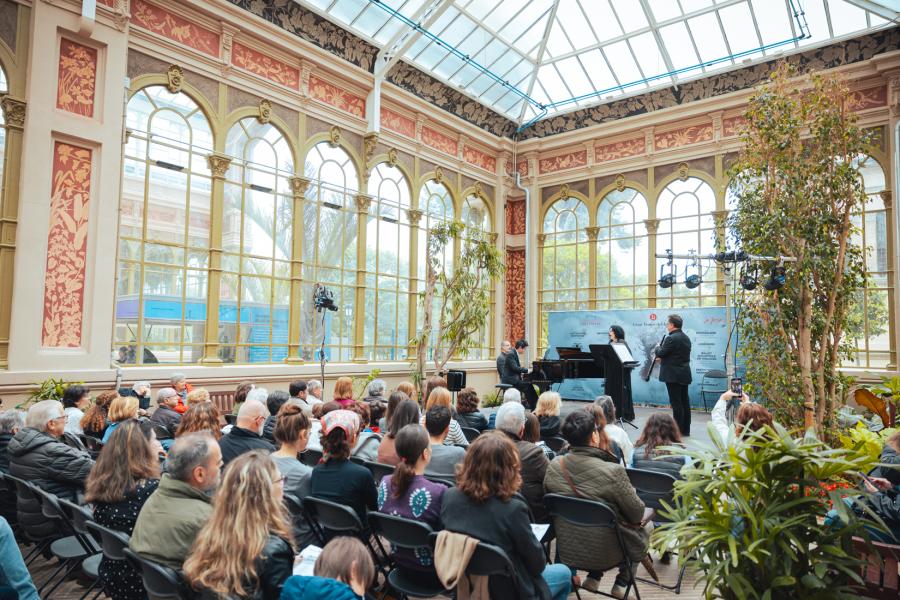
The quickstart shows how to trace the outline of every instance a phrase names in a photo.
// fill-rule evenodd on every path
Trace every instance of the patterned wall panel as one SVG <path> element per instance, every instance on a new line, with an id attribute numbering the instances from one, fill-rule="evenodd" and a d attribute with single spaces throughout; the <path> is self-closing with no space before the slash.
<path id="1" fill-rule="evenodd" d="M 17 25 L 17 18 L 18 4 L 10 1 L 0 2 L 0 39 L 11 49 L 15 49 L 16 45 Z"/>
<path id="2" fill-rule="evenodd" d="M 432 148 L 455 157 L 458 151 L 458 145 L 455 139 L 442 133 L 423 125 L 421 132 L 422 142 L 426 145 Z"/>
<path id="3" fill-rule="evenodd" d="M 61 38 L 60 43 L 58 71 L 58 82 L 56 106 L 59 109 L 82 116 L 93 117 L 97 80 L 97 72 L 98 50 L 65 38 Z"/>
<path id="4" fill-rule="evenodd" d="M 640 137 L 607 144 L 600 144 L 595 146 L 595 162 L 600 163 L 623 158 L 636 156 L 644 154 L 646 148 L 645 137 Z"/>
<path id="5" fill-rule="evenodd" d="M 847 99 L 847 105 L 852 110 L 859 111 L 873 108 L 882 107 L 887 105 L 887 90 L 886 86 L 877 86 L 850 92 Z"/>
<path id="6" fill-rule="evenodd" d="M 312 74 L 309 79 L 309 87 L 310 95 L 316 99 L 357 117 L 364 119 L 366 115 L 365 99 L 349 92 L 337 85 L 328 82 Z"/>
<path id="7" fill-rule="evenodd" d="M 511 198 L 507 200 L 505 213 L 506 215 L 506 235 L 521 235 L 525 234 L 526 203 L 524 197 L 519 198 Z"/>
<path id="8" fill-rule="evenodd" d="M 698 143 L 706 141 L 711 141 L 713 138 L 713 124 L 705 124 L 685 127 L 666 132 L 658 133 L 654 135 L 654 145 L 657 150 L 669 149 Z"/>
<path id="9" fill-rule="evenodd" d="M 384 107 L 381 107 L 380 118 L 382 127 L 400 134 L 411 139 L 415 139 L 416 135 L 416 123 L 413 119 Z"/>
<path id="10" fill-rule="evenodd" d="M 496 167 L 497 163 L 496 158 L 488 154 L 470 146 L 464 144 L 463 153 L 463 157 L 466 162 L 492 173 L 496 172 Z"/>
<path id="11" fill-rule="evenodd" d="M 149 3 L 144 0 L 131 0 L 131 22 L 152 32 L 214 57 L 219 58 L 220 37 L 217 33 L 191 22 L 162 8 Z"/>
<path id="12" fill-rule="evenodd" d="M 539 160 L 538 170 L 540 174 L 551 173 L 581 167 L 587 165 L 587 150 L 580 150 L 545 158 Z"/>
<path id="13" fill-rule="evenodd" d="M 54 148 L 50 219 L 44 289 L 42 347 L 80 347 L 82 342 L 83 308 L 90 195 L 91 191 L 92 153 L 90 149 L 56 141 Z"/>
<path id="14" fill-rule="evenodd" d="M 299 89 L 300 72 L 298 68 L 293 67 L 281 61 L 268 56 L 234 40 L 232 47 L 231 62 L 236 66 L 261 76 L 278 84 L 294 89 Z"/>
<path id="15" fill-rule="evenodd" d="M 746 124 L 746 119 L 739 115 L 723 118 L 722 123 L 722 133 L 723 137 L 732 137 L 740 135 L 742 129 Z"/>
<path id="16" fill-rule="evenodd" d="M 525 331 L 525 249 L 506 249 L 506 285 L 504 339 L 509 340 L 516 340 L 524 337 Z"/>
<path id="17" fill-rule="evenodd" d="M 522 177 L 528 177 L 528 160 L 519 160 L 516 165 L 518 171 Z M 508 175 L 512 175 L 513 174 L 511 166 L 513 161 L 506 161 L 505 166 L 505 170 Z"/>

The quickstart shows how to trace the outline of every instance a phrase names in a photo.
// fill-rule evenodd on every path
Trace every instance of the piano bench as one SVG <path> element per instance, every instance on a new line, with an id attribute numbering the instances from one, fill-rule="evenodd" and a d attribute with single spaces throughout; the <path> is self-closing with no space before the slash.
<path id="1" fill-rule="evenodd" d="M 504 391 L 514 386 L 509 384 L 499 383 L 495 385 L 495 388 Z"/>

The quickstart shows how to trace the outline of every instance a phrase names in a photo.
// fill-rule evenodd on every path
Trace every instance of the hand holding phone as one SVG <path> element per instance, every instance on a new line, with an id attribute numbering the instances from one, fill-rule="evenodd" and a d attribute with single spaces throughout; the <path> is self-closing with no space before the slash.
<path id="1" fill-rule="evenodd" d="M 733 394 L 739 397 L 743 397 L 742 378 L 735 377 L 731 379 L 730 389 Z"/>

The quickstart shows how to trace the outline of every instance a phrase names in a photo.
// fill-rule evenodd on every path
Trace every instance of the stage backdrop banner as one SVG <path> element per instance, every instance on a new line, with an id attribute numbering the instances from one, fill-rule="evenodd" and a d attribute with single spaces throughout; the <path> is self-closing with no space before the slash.
<path id="1" fill-rule="evenodd" d="M 617 324 L 624 328 L 625 339 L 636 361 L 641 363 L 632 373 L 632 395 L 634 404 L 668 405 L 668 397 L 665 385 L 657 380 L 656 374 L 648 381 L 643 380 L 640 374 L 650 367 L 649 360 L 650 351 L 666 334 L 666 317 L 674 311 L 670 309 L 614 309 L 591 311 L 566 311 L 550 312 L 548 316 L 549 349 L 546 358 L 559 358 L 555 347 L 577 347 L 589 353 L 589 345 L 609 343 L 608 329 L 612 325 Z M 684 321 L 683 330 L 692 342 L 691 365 L 693 382 L 688 390 L 692 406 L 703 407 L 700 391 L 703 374 L 710 370 L 724 370 L 726 350 L 729 332 L 727 327 L 725 307 L 704 307 L 700 308 L 684 308 L 677 311 Z M 566 399 L 590 401 L 603 392 L 603 380 L 578 379 L 565 381 L 558 391 Z M 707 404 L 711 409 L 717 398 L 713 394 L 707 394 Z M 709 381 L 711 388 L 713 383 L 727 385 L 727 381 Z"/>

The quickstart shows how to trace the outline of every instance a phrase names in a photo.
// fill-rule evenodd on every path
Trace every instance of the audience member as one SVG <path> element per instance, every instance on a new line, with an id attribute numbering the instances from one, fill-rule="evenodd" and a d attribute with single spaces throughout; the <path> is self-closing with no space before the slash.
<path id="1" fill-rule="evenodd" d="M 352 537 L 341 536 L 333 539 L 324 547 L 314 566 L 314 576 L 291 576 L 284 585 L 281 598 L 285 600 L 356 600 L 364 598 L 367 589 L 375 577 L 375 567 L 369 551 L 361 541 Z"/>
<path id="2" fill-rule="evenodd" d="M 226 465 L 242 453 L 257 449 L 271 452 L 275 450 L 274 446 L 262 437 L 263 430 L 266 420 L 269 415 L 267 407 L 262 403 L 249 397 L 244 403 L 243 403 L 237 417 L 235 424 L 227 434 L 223 436 L 219 442 L 223 461 Z M 263 388 L 256 388 L 253 392 Z"/>
<path id="3" fill-rule="evenodd" d="M 178 414 L 183 414 L 187 409 L 186 399 L 188 394 L 192 391 L 192 387 L 186 380 L 186 376 L 182 373 L 176 372 L 169 377 L 170 385 L 176 392 L 179 398 L 178 402 L 174 409 Z"/>
<path id="4" fill-rule="evenodd" d="M 543 450 L 536 445 L 523 439 L 524 429 L 526 419 L 524 407 L 521 403 L 510 402 L 502 405 L 497 412 L 496 425 L 497 430 L 502 431 L 513 443 L 519 455 L 518 465 L 520 469 L 521 492 L 527 502 L 536 522 L 542 523 L 547 521 L 548 515 L 543 503 L 543 483 L 549 461 Z"/>
<path id="5" fill-rule="evenodd" d="M 551 391 L 546 391 L 541 394 L 538 400 L 534 413 L 538 418 L 540 425 L 540 438 L 545 440 L 551 437 L 555 437 L 559 435 L 561 422 L 560 417 L 561 397 L 557 392 Z"/>
<path id="6" fill-rule="evenodd" d="M 212 402 L 192 403 L 186 412 L 182 415 L 175 434 L 176 438 L 188 433 L 199 432 L 209 432 L 217 441 L 222 437 L 221 426 L 221 416 L 218 408 Z"/>
<path id="7" fill-rule="evenodd" d="M 40 600 L 32 578 L 25 563 L 11 527 L 4 517 L 0 516 L 0 598 L 15 598 L 19 600 Z"/>
<path id="8" fill-rule="evenodd" d="M 615 441 L 611 440 L 607 432 L 607 423 L 605 413 L 602 408 L 595 403 L 592 403 L 585 406 L 581 409 L 589 413 L 594 419 L 595 425 L 600 433 L 600 442 L 598 447 L 602 451 L 604 458 L 610 462 L 620 463 L 624 466 L 629 466 L 624 457 L 624 453 Z"/>
<path id="9" fill-rule="evenodd" d="M 363 400 L 368 403 L 377 402 L 384 402 L 384 393 L 386 389 L 386 382 L 382 379 L 373 379 L 368 385 L 366 391 L 366 396 Z"/>
<path id="10" fill-rule="evenodd" d="M 65 431 L 77 435 L 84 434 L 83 430 L 80 424 L 85 415 L 84 410 L 88 408 L 91 401 L 90 391 L 88 387 L 77 384 L 68 386 L 64 391 L 62 401 L 67 419 L 65 427 Z"/>
<path id="11" fill-rule="evenodd" d="M 405 393 L 396 390 L 390 394 L 385 409 L 385 413 L 378 423 L 379 428 L 381 432 L 387 432 L 390 426 L 391 418 L 394 411 L 397 406 L 401 401 L 410 399 Z"/>
<path id="12" fill-rule="evenodd" d="M 201 403 L 206 403 L 211 401 L 211 397 L 209 391 L 204 388 L 196 388 L 187 394 L 186 401 L 188 409 L 194 404 Z"/>
<path id="13" fill-rule="evenodd" d="M 639 469 L 653 470 L 668 473 L 679 479 L 682 467 L 688 464 L 688 457 L 669 453 L 661 447 L 682 445 L 681 435 L 677 424 L 671 414 L 660 412 L 650 415 L 635 445 L 631 467 Z"/>
<path id="14" fill-rule="evenodd" d="M 387 407 L 387 402 L 383 400 L 375 401 L 366 404 L 369 412 L 369 427 L 373 432 L 381 434 L 384 431 L 381 427 Z"/>
<path id="15" fill-rule="evenodd" d="M 452 445 L 445 445 L 451 422 L 449 408 L 440 404 L 428 410 L 425 416 L 425 426 L 430 437 L 431 449 L 431 459 L 426 470 L 427 474 L 439 477 L 455 478 L 457 465 L 462 464 L 466 453 L 465 449 Z"/>
<path id="16" fill-rule="evenodd" d="M 239 383 L 235 391 L 232 409 L 232 414 L 236 416 L 237 415 L 249 392 L 255 388 L 255 384 L 251 381 L 244 381 Z"/>
<path id="17" fill-rule="evenodd" d="M 151 402 L 151 386 L 149 381 L 143 380 L 134 382 L 131 387 L 123 387 L 118 389 L 118 395 L 123 396 L 133 396 L 139 399 L 139 410 L 146 411 L 150 408 Z"/>
<path id="18" fill-rule="evenodd" d="M 150 422 L 155 426 L 161 427 L 169 431 L 170 437 L 174 437 L 174 433 L 178 427 L 183 416 L 175 410 L 179 401 L 179 397 L 176 391 L 172 388 L 167 387 L 159 390 L 157 394 L 157 402 L 158 406 L 150 418 Z"/>
<path id="19" fill-rule="evenodd" d="M 432 389 L 427 398 L 425 408 L 425 412 L 436 406 L 444 406 L 450 411 L 451 417 L 449 432 L 444 443 L 450 445 L 456 445 L 467 446 L 468 442 L 458 422 L 452 416 L 452 395 L 446 387 L 436 387 Z M 424 425 L 424 414 L 421 419 L 420 423 Z"/>
<path id="20" fill-rule="evenodd" d="M 423 410 L 427 411 L 429 398 L 433 390 L 438 388 L 447 389 L 447 383 L 445 378 L 437 376 L 431 376 L 426 379 L 422 397 L 422 402 Z"/>
<path id="21" fill-rule="evenodd" d="M 259 449 L 238 456 L 226 470 L 213 502 L 212 515 L 197 535 L 190 553 L 184 564 L 185 579 L 195 590 L 199 590 L 201 599 L 227 600 L 233 598 L 276 599 L 280 597 L 283 584 L 291 576 L 294 559 L 288 515 L 282 502 L 284 479 L 269 454 Z"/>
<path id="22" fill-rule="evenodd" d="M 502 404 L 513 403 L 522 403 L 521 396 L 521 392 L 515 388 L 509 388 L 504 391 Z M 488 429 L 495 429 L 496 419 L 498 408 L 491 413 L 488 422 Z"/>
<path id="23" fill-rule="evenodd" d="M 739 408 L 744 404 L 750 401 L 749 396 L 745 393 L 740 395 L 729 389 L 720 395 L 713 408 L 711 414 L 711 421 L 723 442 L 728 440 L 730 427 L 734 425 L 736 416 Z"/>
<path id="24" fill-rule="evenodd" d="M 178 438 L 168 452 L 165 473 L 161 479 L 157 490 L 149 497 L 138 515 L 129 544 L 132 552 L 179 571 L 193 544 L 196 535 L 212 514 L 211 497 L 219 482 L 220 472 L 223 464 L 218 443 L 207 433 L 198 432 L 184 435 Z M 241 516 L 234 514 L 232 520 Z"/>
<path id="25" fill-rule="evenodd" d="M 0 472 L 9 473 L 9 455 L 7 451 L 8 444 L 21 428 L 25 427 L 25 413 L 16 409 L 11 409 L 0 413 Z M 0 515 L 12 526 L 16 526 L 18 521 L 17 512 L 17 499 L 16 490 L 11 486 L 0 480 Z"/>
<path id="26" fill-rule="evenodd" d="M 523 440 L 534 444 L 542 450 L 549 460 L 552 460 L 556 455 L 554 451 L 541 439 L 540 430 L 540 422 L 537 416 L 533 412 L 527 411 L 525 413 L 526 420 L 522 436 Z"/>
<path id="27" fill-rule="evenodd" d="M 94 400 L 93 405 L 89 407 L 80 423 L 84 434 L 101 440 L 109 423 L 107 419 L 110 405 L 119 395 L 115 390 L 100 392 Z"/>
<path id="28" fill-rule="evenodd" d="M 417 403 L 418 405 L 418 398 L 416 388 L 411 382 L 407 381 L 403 381 L 397 385 L 395 391 L 397 391 L 405 393 L 409 399 Z"/>
<path id="29" fill-rule="evenodd" d="M 320 498 L 343 504 L 354 509 L 362 522 L 366 523 L 366 509 L 374 510 L 377 506 L 377 494 L 372 473 L 365 467 L 349 460 L 351 449 L 355 444 L 359 429 L 359 416 L 351 411 L 340 409 L 323 414 L 321 442 L 323 451 L 322 462 L 314 468 L 311 477 L 311 495 Z"/>
<path id="30" fill-rule="evenodd" d="M 151 494 L 158 488 L 160 476 L 159 452 L 161 448 L 149 421 L 128 420 L 122 423 L 110 437 L 100 454 L 86 482 L 85 502 L 93 504 L 94 520 L 100 525 L 131 535 L 139 513 Z M 142 583 L 141 574 L 126 561 L 115 561 L 102 557 L 99 567 L 99 578 L 103 591 L 114 600 L 144 600 L 147 596 Z"/>
<path id="31" fill-rule="evenodd" d="M 476 391 L 472 387 L 468 387 L 458 392 L 456 401 L 457 403 L 457 413 L 456 418 L 461 426 L 474 429 L 480 432 L 485 430 L 488 424 L 486 419 L 479 409 L 479 399 Z"/>
<path id="32" fill-rule="evenodd" d="M 604 430 L 608 437 L 622 452 L 626 466 L 632 464 L 634 447 L 626 431 L 616 423 L 617 418 L 614 401 L 609 395 L 602 395 L 597 397 L 593 404 L 603 412 L 606 424 Z"/>
<path id="33" fill-rule="evenodd" d="M 359 431 L 356 442 L 351 451 L 351 456 L 368 461 L 372 461 L 376 460 L 378 451 L 382 438 L 380 434 L 376 433 L 369 427 L 370 421 L 370 413 L 369 409 L 372 404 L 362 403 L 354 403 L 347 408 L 358 415 L 360 420 Z"/>
<path id="34" fill-rule="evenodd" d="M 322 398 L 323 392 L 323 385 L 321 381 L 314 379 L 307 382 L 307 389 L 309 400 L 312 404 L 318 404 L 324 402 Z"/>
<path id="35" fill-rule="evenodd" d="M 276 390 L 268 394 L 265 402 L 270 416 L 266 418 L 262 436 L 270 443 L 275 445 L 274 431 L 277 415 L 280 409 L 289 401 L 290 397 L 288 393 L 282 390 Z"/>
<path id="36" fill-rule="evenodd" d="M 447 488 L 441 484 L 430 481 L 424 477 L 431 455 L 429 434 L 421 425 L 414 423 L 403 427 L 396 437 L 396 450 L 401 459 L 392 475 L 385 476 L 379 484 L 378 493 L 378 510 L 384 513 L 424 522 L 434 530 L 441 530 L 440 515 L 442 497 Z M 399 567 L 413 571 L 408 576 L 422 575 L 423 580 L 434 584 L 437 580 L 432 556 L 428 552 L 408 549 L 398 549 L 393 553 Z"/>
<path id="37" fill-rule="evenodd" d="M 900 431 L 894 433 L 886 439 L 879 458 L 879 466 L 874 469 L 871 475 L 887 479 L 896 488 L 900 487 Z M 3 470 L 2 443 L 2 437 L 0 437 L 0 470 Z M 0 415 L 0 432 L 4 430 L 3 423 L 3 415 Z"/>
<path id="38" fill-rule="evenodd" d="M 302 380 L 294 380 L 289 385 L 289 396 L 300 405 L 308 417 L 312 417 L 312 405 L 322 402 L 308 394 L 308 386 L 306 381 Z"/>
<path id="39" fill-rule="evenodd" d="M 298 503 L 309 495 L 312 468 L 299 461 L 297 456 L 306 450 L 310 433 L 310 421 L 303 409 L 296 401 L 292 400 L 281 408 L 278 414 L 274 434 L 276 440 L 280 445 L 279 449 L 271 455 L 284 479 L 283 486 L 285 494 L 292 496 Z M 293 536 L 298 548 L 302 548 L 315 541 L 315 536 L 303 514 L 292 515 Z"/>
<path id="40" fill-rule="evenodd" d="M 762 405 L 751 402 L 742 403 L 735 418 L 736 431 L 739 435 L 745 428 L 749 431 L 760 431 L 767 427 L 772 427 L 773 423 L 773 419 L 771 413 Z"/>
<path id="41" fill-rule="evenodd" d="M 413 401 L 407 398 L 403 392 L 394 392 L 391 396 L 391 401 L 396 397 L 403 398 L 392 411 L 387 435 L 382 440 L 378 448 L 377 462 L 395 466 L 399 464 L 400 458 L 395 449 L 396 438 L 400 430 L 407 425 L 419 422 L 419 414 L 418 405 Z"/>
<path id="42" fill-rule="evenodd" d="M 356 403 L 353 397 L 353 382 L 351 377 L 340 377 L 336 380 L 333 395 L 333 400 L 339 404 L 343 409 Z"/>
<path id="43" fill-rule="evenodd" d="M 475 439 L 468 451 L 458 477 L 458 486 L 445 491 L 442 499 L 441 520 L 445 528 L 500 547 L 510 559 L 515 569 L 522 598 L 551 598 L 555 600 L 565 599 L 571 588 L 571 570 L 562 563 L 547 565 L 543 549 L 531 530 L 528 506 L 515 492 L 522 486 L 518 452 L 508 436 L 498 433 L 486 432 Z M 501 581 L 493 580 L 489 582 L 491 597 L 509 597 L 508 589 L 499 588 Z M 518 409 L 524 409 L 520 403 Z"/>
<path id="44" fill-rule="evenodd" d="M 107 416 L 108 424 L 103 434 L 101 441 L 105 444 L 113 432 L 120 423 L 129 419 L 134 419 L 138 418 L 139 402 L 136 397 L 125 397 L 117 396 L 110 404 Z"/>
<path id="45" fill-rule="evenodd" d="M 641 561 L 647 556 L 649 533 L 643 527 L 650 515 L 645 515 L 645 507 L 629 480 L 624 466 L 609 461 L 609 453 L 602 450 L 604 433 L 596 425 L 593 415 L 583 410 L 575 410 L 566 417 L 561 428 L 562 435 L 569 444 L 570 450 L 566 455 L 557 457 L 548 467 L 544 485 L 546 493 L 558 494 L 602 502 L 612 509 L 620 523 L 619 532 L 602 527 L 594 528 L 575 525 L 558 518 L 553 524 L 558 538 L 566 540 L 566 548 L 579 548 L 570 562 L 592 567 L 582 586 L 593 593 L 598 593 L 602 572 L 618 565 L 619 569 L 611 594 L 622 599 L 629 582 L 628 570 L 618 549 L 617 537 L 621 536 L 630 560 Z"/>
<path id="46" fill-rule="evenodd" d="M 64 433 L 66 417 L 61 403 L 53 400 L 44 400 L 31 405 L 28 410 L 25 424 L 10 441 L 7 447 L 9 458 L 9 474 L 34 484 L 46 491 L 64 499 L 76 502 L 94 463 L 87 453 L 77 450 L 60 441 Z M 35 537 L 49 536 L 57 532 L 57 523 L 44 517 L 40 502 L 20 495 L 17 500 L 17 523 Z"/>

